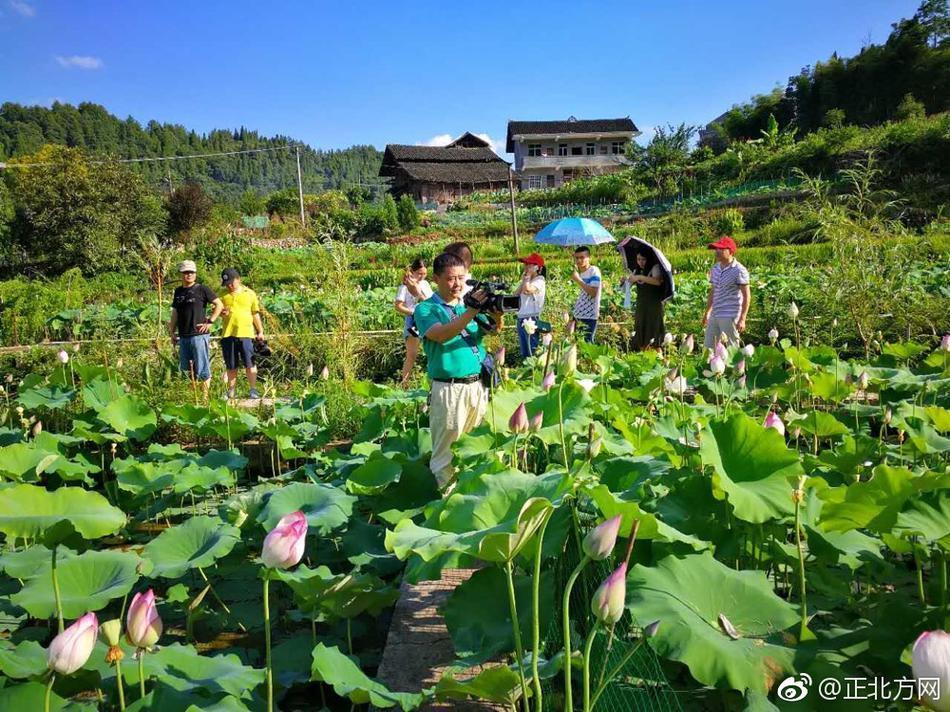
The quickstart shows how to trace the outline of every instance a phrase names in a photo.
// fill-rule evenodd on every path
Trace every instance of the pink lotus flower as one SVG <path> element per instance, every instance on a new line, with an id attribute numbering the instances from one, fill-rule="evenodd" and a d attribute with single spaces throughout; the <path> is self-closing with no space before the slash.
<path id="1" fill-rule="evenodd" d="M 553 334 L 549 331 L 542 334 L 541 342 L 544 347 L 549 347 L 553 341 Z"/>
<path id="2" fill-rule="evenodd" d="M 589 532 L 583 541 L 582 547 L 586 556 L 595 561 L 606 559 L 612 552 L 616 543 L 622 519 L 621 514 L 603 522 Z"/>
<path id="3" fill-rule="evenodd" d="M 155 645 L 161 636 L 163 629 L 163 625 L 158 613 L 153 590 L 149 588 L 143 595 L 140 591 L 134 596 L 127 612 L 126 633 L 128 641 L 136 647 L 146 649 Z"/>
<path id="4" fill-rule="evenodd" d="M 568 349 L 563 354 L 561 360 L 561 364 L 564 371 L 565 375 L 569 375 L 575 372 L 577 368 L 578 352 L 576 344 L 572 343 Z"/>
<path id="5" fill-rule="evenodd" d="M 47 652 L 48 668 L 61 675 L 67 675 L 71 674 L 83 666 L 90 656 L 98 637 L 98 621 L 95 613 L 89 612 L 81 617 L 54 638 Z"/>
<path id="6" fill-rule="evenodd" d="M 68 353 L 62 349 L 58 352 L 57 357 L 60 363 L 64 365 L 68 363 L 70 358 Z"/>
<path id="7" fill-rule="evenodd" d="M 741 359 L 736 366 L 736 371 L 740 376 L 745 374 L 746 368 L 746 364 L 745 359 Z"/>
<path id="8" fill-rule="evenodd" d="M 626 580 L 627 564 L 623 563 L 607 577 L 594 594 L 592 601 L 592 610 L 595 617 L 602 623 L 606 625 L 614 625 L 622 618 L 625 607 L 626 591 Z"/>
<path id="9" fill-rule="evenodd" d="M 950 333 L 943 335 L 941 339 L 940 345 L 940 349 L 946 352 L 950 352 Z"/>
<path id="10" fill-rule="evenodd" d="M 496 366 L 503 366 L 505 363 L 506 351 L 505 347 L 501 347 L 494 353 L 494 362 Z"/>
<path id="11" fill-rule="evenodd" d="M 525 404 L 522 402 L 513 413 L 509 420 L 509 428 L 512 432 L 517 434 L 527 432 L 529 425 L 529 421 Z"/>
<path id="12" fill-rule="evenodd" d="M 303 512 L 298 510 L 282 517 L 276 526 L 266 536 L 263 544 L 261 557 L 265 567 L 277 569 L 287 569 L 297 564 L 303 557 L 308 526 L 307 519 Z"/>
<path id="13" fill-rule="evenodd" d="M 764 420 L 763 425 L 767 428 L 771 428 L 777 430 L 783 437 L 785 434 L 785 425 L 779 416 L 775 412 L 770 410 Z"/>
<path id="14" fill-rule="evenodd" d="M 950 712 L 950 633 L 940 630 L 922 632 L 915 642 L 912 651 L 912 668 L 914 676 L 919 680 L 926 679 L 936 679 L 939 698 L 935 699 L 924 694 L 920 700 L 928 707 L 938 712 Z"/>
<path id="15" fill-rule="evenodd" d="M 768 333 L 769 340 L 773 345 L 777 341 L 779 337 L 779 333 L 777 329 L 773 327 Z"/>
<path id="16" fill-rule="evenodd" d="M 754 345 L 750 344 L 745 344 L 741 350 L 744 356 L 750 358 L 754 355 L 755 351 Z"/>
<path id="17" fill-rule="evenodd" d="M 741 389 L 746 388 L 747 382 L 747 378 L 744 374 L 738 378 L 736 382 L 736 386 Z"/>
<path id="18" fill-rule="evenodd" d="M 543 411 L 539 411 L 539 412 L 530 418 L 529 428 L 530 432 L 537 432 L 542 427 L 543 423 L 543 418 L 544 414 Z"/>
<path id="19" fill-rule="evenodd" d="M 548 372 L 544 377 L 542 381 L 541 386 L 544 391 L 549 391 L 555 384 L 555 374 L 552 372 Z"/>
<path id="20" fill-rule="evenodd" d="M 719 340 L 711 351 L 709 358 L 710 363 L 714 358 L 718 358 L 724 361 L 726 361 L 728 357 L 728 353 L 726 348 L 724 344 Z"/>
<path id="21" fill-rule="evenodd" d="M 709 363 L 709 369 L 712 375 L 719 376 L 725 372 L 726 365 L 724 359 L 717 356 L 714 356 Z"/>

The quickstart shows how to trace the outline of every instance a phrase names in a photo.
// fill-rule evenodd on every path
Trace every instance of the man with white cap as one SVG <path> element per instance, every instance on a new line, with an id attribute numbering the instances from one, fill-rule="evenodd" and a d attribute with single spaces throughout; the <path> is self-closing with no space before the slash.
<path id="1" fill-rule="evenodd" d="M 173 298 L 168 330 L 173 346 L 178 344 L 180 369 L 201 384 L 205 398 L 207 398 L 211 377 L 210 363 L 209 336 L 211 325 L 219 318 L 224 304 L 210 288 L 197 282 L 197 271 L 195 263 L 189 259 L 180 263 L 178 268 L 183 284 L 175 289 Z M 209 304 L 212 308 L 210 316 L 206 316 Z"/>

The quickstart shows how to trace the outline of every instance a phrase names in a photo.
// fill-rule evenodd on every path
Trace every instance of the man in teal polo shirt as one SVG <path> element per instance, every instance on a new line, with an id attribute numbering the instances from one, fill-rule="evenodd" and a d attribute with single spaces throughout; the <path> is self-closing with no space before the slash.
<path id="1" fill-rule="evenodd" d="M 432 444 L 430 468 L 443 489 L 454 479 L 451 446 L 462 434 L 479 425 L 487 407 L 489 393 L 481 381 L 481 370 L 487 354 L 482 344 L 483 336 L 501 327 L 502 314 L 496 313 L 487 316 L 474 307 L 466 307 L 461 298 L 466 287 L 466 268 L 464 262 L 455 255 L 444 253 L 435 258 L 433 266 L 437 290 L 431 298 L 418 304 L 414 313 L 415 324 L 423 338 L 423 345 L 427 358 L 427 371 L 431 385 L 429 415 Z M 479 291 L 471 294 L 471 300 L 479 303 L 485 295 Z"/>

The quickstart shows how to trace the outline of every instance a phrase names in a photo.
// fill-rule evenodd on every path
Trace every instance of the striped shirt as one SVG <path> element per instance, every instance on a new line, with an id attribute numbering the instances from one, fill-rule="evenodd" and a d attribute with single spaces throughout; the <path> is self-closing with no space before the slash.
<path id="1" fill-rule="evenodd" d="M 724 267 L 717 262 L 709 273 L 709 280 L 713 291 L 712 314 L 713 318 L 737 318 L 740 313 L 742 304 L 741 285 L 748 285 L 750 280 L 748 269 L 736 260 L 733 260 L 730 264 Z"/>
<path id="2" fill-rule="evenodd" d="M 575 303 L 573 311 L 573 316 L 578 319 L 598 320 L 600 310 L 601 284 L 601 273 L 598 267 L 592 266 L 579 275 L 582 281 L 587 285 L 597 287 L 596 297 L 592 297 L 582 289 Z"/>

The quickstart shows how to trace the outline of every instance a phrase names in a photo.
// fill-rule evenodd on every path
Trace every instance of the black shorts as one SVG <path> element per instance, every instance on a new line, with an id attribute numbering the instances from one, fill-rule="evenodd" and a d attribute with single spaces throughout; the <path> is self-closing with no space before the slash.
<path id="1" fill-rule="evenodd" d="M 253 339 L 249 338 L 226 337 L 221 339 L 221 347 L 224 360 L 227 369 L 232 370 L 240 367 L 249 368 L 254 365 L 254 350 Z"/>

